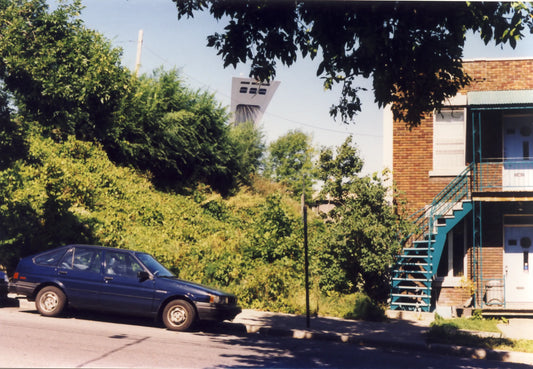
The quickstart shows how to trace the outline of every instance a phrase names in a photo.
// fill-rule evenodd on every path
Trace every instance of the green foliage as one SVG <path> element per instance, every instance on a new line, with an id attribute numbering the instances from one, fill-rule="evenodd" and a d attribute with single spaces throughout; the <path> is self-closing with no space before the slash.
<path id="1" fill-rule="evenodd" d="M 474 309 L 472 313 L 472 319 L 480 321 L 480 320 L 484 320 L 483 316 L 482 315 L 482 310 L 480 309 Z"/>
<path id="2" fill-rule="evenodd" d="M 14 162 L 18 159 L 23 158 L 26 154 L 27 147 L 24 140 L 24 135 L 25 125 L 19 120 L 13 119 L 11 110 L 9 107 L 9 101 L 8 94 L 1 89 L 1 83 L 0 86 L 0 170 L 7 169 Z"/>
<path id="3" fill-rule="evenodd" d="M 153 187 L 151 180 L 132 169 L 114 166 L 100 145 L 77 140 L 70 135 L 61 144 L 44 137 L 35 129 L 27 133 L 28 155 L 0 173 L 0 263 L 12 271 L 19 257 L 68 243 L 93 243 L 150 252 L 183 278 L 220 287 L 236 293 L 245 307 L 291 312 L 302 312 L 303 304 L 295 297 L 303 295 L 302 227 L 299 203 L 280 193 L 278 187 L 264 187 L 259 180 L 252 188 L 243 188 L 233 196 L 224 198 L 207 186 L 200 186 L 188 196 L 162 192 Z M 359 228 L 350 223 L 342 223 L 342 227 L 332 223 L 325 223 L 310 213 L 309 228 L 313 289 L 320 304 L 325 304 L 324 312 L 359 319 L 378 319 L 379 306 L 360 297 L 345 299 L 344 293 L 369 289 L 370 284 L 378 286 L 381 269 L 380 259 L 386 260 L 389 250 L 379 243 L 362 249 L 345 247 L 354 243 L 338 241 L 352 234 L 350 228 L 359 233 L 366 227 L 374 235 L 386 232 L 377 225 L 363 222 Z M 360 217 L 347 216 L 351 222 L 367 218 L 374 222 L 378 221 L 367 213 Z M 344 306 L 343 310 L 328 308 L 336 299 Z M 354 265 L 361 269 L 355 280 L 351 272 Z M 352 253 L 366 265 L 353 264 Z M 330 296 L 330 303 L 324 303 L 323 292 Z"/>
<path id="4" fill-rule="evenodd" d="M 151 76 L 143 76 L 138 80 L 133 81 L 131 93 L 122 101 L 121 109 L 115 116 L 116 120 L 112 131 L 106 139 L 105 146 L 113 160 L 151 173 L 157 185 L 178 190 L 194 186 L 200 182 L 208 184 L 222 192 L 227 192 L 234 187 L 239 168 L 233 155 L 233 147 L 226 124 L 227 116 L 225 109 L 219 106 L 213 95 L 200 91 L 192 91 L 185 87 L 177 70 L 165 71 L 160 69 Z"/>
<path id="5" fill-rule="evenodd" d="M 338 291 L 347 293 L 363 291 L 375 301 L 384 302 L 388 296 L 390 272 L 390 267 L 394 261 L 394 257 L 400 249 L 400 244 L 397 236 L 408 226 L 395 212 L 394 208 L 386 201 L 387 191 L 380 177 L 376 176 L 357 177 L 362 165 L 360 159 L 352 159 L 356 150 L 352 145 L 350 136 L 342 146 L 338 148 L 335 159 L 329 150 L 323 151 L 319 164 L 319 177 L 326 181 L 322 191 L 323 196 L 331 195 L 337 206 L 327 214 L 327 232 L 321 234 L 322 239 L 316 256 L 319 260 L 319 269 L 327 272 L 321 274 L 320 285 L 326 291 Z"/>
<path id="6" fill-rule="evenodd" d="M 352 145 L 353 136 L 349 136 L 341 146 L 337 148 L 335 156 L 331 148 L 324 148 L 320 153 L 319 159 L 316 170 L 318 179 L 324 182 L 321 192 L 321 197 L 330 196 L 343 202 L 350 194 L 351 187 L 354 181 L 358 180 L 358 176 L 362 169 L 364 163 L 359 156 L 358 149 Z"/>
<path id="7" fill-rule="evenodd" d="M 100 145 L 77 140 L 71 136 L 60 144 L 49 138 L 44 138 L 37 132 L 30 132 L 28 136 L 29 149 L 27 158 L 0 172 L 0 263 L 12 272 L 19 257 L 69 243 L 95 243 L 113 247 L 128 248 L 150 252 L 183 278 L 224 288 L 237 293 L 246 306 L 291 311 L 288 297 L 301 285 L 300 241 L 301 226 L 297 221 L 298 215 L 289 198 L 273 195 L 269 198 L 243 189 L 239 194 L 226 200 L 208 187 L 199 187 L 193 195 L 186 196 L 162 192 L 155 189 L 149 179 L 131 169 L 117 167 L 110 161 Z"/>
<path id="8" fill-rule="evenodd" d="M 345 315 L 345 318 L 361 320 L 372 321 L 382 321 L 386 320 L 385 312 L 383 308 L 366 295 L 361 293 L 355 294 L 355 300 L 354 307 L 352 311 Z"/>
<path id="9" fill-rule="evenodd" d="M 519 351 L 533 353 L 533 340 L 517 340 L 498 337 L 491 337 L 479 336 L 471 331 L 488 332 L 500 332 L 497 327 L 498 321 L 494 319 L 485 320 L 483 319 L 443 319 L 438 317 L 432 324 L 427 336 L 429 342 L 441 343 L 464 346 L 497 350 Z"/>
<path id="10" fill-rule="evenodd" d="M 288 209 L 282 205 L 282 195 L 273 195 L 266 198 L 265 202 L 260 208 L 258 213 L 255 217 L 252 227 L 253 230 L 250 248 L 245 251 L 251 259 L 261 259 L 268 263 L 285 258 L 293 260 L 299 260 L 301 256 L 302 242 L 302 234 L 301 226 L 294 214 Z"/>
<path id="11" fill-rule="evenodd" d="M 109 42 L 96 32 L 86 29 L 77 17 L 81 8 L 80 2 L 75 0 L 72 4 L 60 3 L 54 11 L 48 12 L 48 6 L 44 0 L 10 1 L 0 8 L 0 78 L 4 83 L 6 89 L 12 91 L 19 113 L 28 120 L 38 121 L 40 125 L 45 126 L 50 134 L 64 136 L 73 134 L 81 138 L 90 138 L 101 137 L 108 128 L 112 114 L 116 109 L 122 95 L 128 88 L 129 72 L 120 66 L 121 51 L 112 48 Z"/>
<path id="12" fill-rule="evenodd" d="M 324 88 L 329 89 L 336 85 L 342 86 L 339 102 L 330 109 L 330 113 L 348 122 L 362 109 L 358 93 L 363 89 L 357 85 L 359 77 L 372 78 L 375 101 L 381 106 L 391 104 L 394 120 L 403 120 L 410 126 L 418 126 L 424 113 L 440 109 L 446 98 L 456 95 L 470 80 L 461 67 L 466 34 L 470 31 L 479 34 L 486 44 L 493 39 L 498 44 L 508 43 L 514 48 L 526 31 L 533 31 L 532 4 L 517 2 L 375 2 L 341 1 L 325 4 L 314 1 L 265 1 L 257 3 L 244 2 L 240 3 L 202 0 L 173 0 L 176 4 L 179 17 L 192 17 L 196 11 L 209 11 L 214 18 L 227 24 L 222 32 L 209 36 L 207 46 L 215 48 L 222 57 L 224 66 L 250 63 L 250 75 L 260 80 L 268 80 L 274 78 L 278 61 L 290 67 L 299 56 L 319 59 L 316 75 L 324 81 Z"/>
<path id="13" fill-rule="evenodd" d="M 258 173 L 261 163 L 261 159 L 265 150 L 264 139 L 263 133 L 250 122 L 245 122 L 231 127 L 229 133 L 230 144 L 233 149 L 231 154 L 234 159 L 236 167 L 237 180 L 240 185 L 251 185 L 254 175 Z"/>
<path id="14" fill-rule="evenodd" d="M 455 329 L 459 329 L 475 331 L 492 332 L 499 332 L 497 325 L 502 321 L 495 319 L 483 319 L 482 317 L 474 316 L 474 315 L 470 318 L 463 318 L 445 319 L 437 315 L 435 321 L 430 325 L 435 326 L 446 326 Z"/>
<path id="15" fill-rule="evenodd" d="M 282 184 L 287 187 L 295 198 L 300 198 L 305 184 L 307 198 L 311 198 L 312 193 L 313 167 L 313 162 L 314 150 L 311 143 L 311 137 L 295 129 L 280 137 L 269 145 L 267 155 L 265 162 L 264 176 Z"/>
<path id="16" fill-rule="evenodd" d="M 210 93 L 199 91 L 192 91 L 184 86 L 177 71 L 156 71 L 153 76 L 133 77 L 128 70 L 120 65 L 121 52 L 100 34 L 86 28 L 78 17 L 82 4 L 76 0 L 69 4 L 61 1 L 55 10 L 49 11 L 45 0 L 24 0 L 19 2 L 9 2 L 0 8 L 0 86 L 7 91 L 17 109 L 17 115 L 27 122 L 34 122 L 43 128 L 42 133 L 59 141 L 72 134 L 79 139 L 101 143 L 114 162 L 150 173 L 158 186 L 179 191 L 194 187 L 199 182 L 206 183 L 224 194 L 233 189 L 237 181 L 247 179 L 253 164 L 253 154 L 246 164 L 243 150 L 240 156 L 234 155 L 238 142 L 244 150 L 245 138 L 239 142 L 237 137 L 229 137 L 226 112 Z M 0 134 L 0 148 L 12 149 L 13 144 L 22 147 L 13 133 L 20 128 L 12 118 L 3 130 L 12 137 L 10 142 Z M 7 93 L 0 95 L 0 119 L 4 120 Z"/>
<path id="17" fill-rule="evenodd" d="M 263 178 L 257 173 L 264 148 L 262 133 L 250 124 L 228 127 L 226 112 L 209 93 L 186 89 L 177 70 L 158 70 L 151 76 L 134 77 L 119 64 L 120 53 L 98 34 L 85 28 L 77 15 L 82 6 L 75 0 L 70 6 L 62 2 L 51 13 L 43 0 L 0 1 L 0 227 L 0 265 L 12 271 L 20 257 L 68 243 L 94 243 L 149 252 L 183 278 L 224 288 L 236 293 L 246 307 L 294 312 L 303 310 L 297 298 L 303 295 L 303 227 L 298 200 L 305 183 L 308 199 L 316 173 L 325 182 L 324 193 L 334 197 L 337 207 L 323 219 L 309 213 L 309 238 L 313 287 L 317 299 L 339 297 L 347 308 L 343 316 L 375 319 L 380 308 L 365 297 L 345 298 L 341 294 L 364 293 L 379 304 L 388 290 L 388 266 L 399 246 L 395 236 L 403 231 L 404 224 L 385 200 L 386 193 L 379 176 L 358 178 L 362 163 L 349 139 L 336 151 L 323 151 L 317 172 L 313 165 L 314 150 L 309 136 L 297 131 L 291 132 L 270 145 Z"/>

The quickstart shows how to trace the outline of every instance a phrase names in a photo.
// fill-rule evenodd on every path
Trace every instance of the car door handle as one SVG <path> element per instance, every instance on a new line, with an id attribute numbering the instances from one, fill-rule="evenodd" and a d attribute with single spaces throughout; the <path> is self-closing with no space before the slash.
<path id="1" fill-rule="evenodd" d="M 67 271 L 59 271 L 58 273 L 61 275 L 67 275 L 68 274 Z"/>
<path id="2" fill-rule="evenodd" d="M 110 277 L 106 276 L 105 278 L 104 276 L 104 280 L 106 283 L 114 279 L 112 278 L 114 277 Z"/>

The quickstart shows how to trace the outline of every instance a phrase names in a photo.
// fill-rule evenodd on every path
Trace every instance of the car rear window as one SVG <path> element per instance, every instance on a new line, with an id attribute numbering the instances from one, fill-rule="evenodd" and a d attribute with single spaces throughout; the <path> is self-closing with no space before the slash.
<path id="1" fill-rule="evenodd" d="M 41 254 L 37 256 L 33 259 L 35 264 L 49 266 L 53 266 L 57 265 L 59 261 L 65 253 L 66 249 L 59 249 L 61 250 L 56 250 Z"/>

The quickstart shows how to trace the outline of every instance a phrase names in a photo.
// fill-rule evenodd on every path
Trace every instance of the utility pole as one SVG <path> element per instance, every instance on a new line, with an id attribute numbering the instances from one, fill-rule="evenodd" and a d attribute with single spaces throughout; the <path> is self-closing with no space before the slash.
<path id="1" fill-rule="evenodd" d="M 304 178 L 304 186 L 302 195 L 301 199 L 302 207 L 303 225 L 304 237 L 304 242 L 305 274 L 305 280 L 306 302 L 306 326 L 309 330 L 310 326 L 310 313 L 309 290 L 309 276 L 308 247 L 307 222 L 307 208 L 305 202 L 305 176 Z"/>
<path id="2" fill-rule="evenodd" d="M 142 47 L 143 41 L 143 31 L 144 30 L 140 29 L 138 34 L 137 49 L 136 59 L 135 70 L 135 75 L 137 78 L 141 62 Z"/>

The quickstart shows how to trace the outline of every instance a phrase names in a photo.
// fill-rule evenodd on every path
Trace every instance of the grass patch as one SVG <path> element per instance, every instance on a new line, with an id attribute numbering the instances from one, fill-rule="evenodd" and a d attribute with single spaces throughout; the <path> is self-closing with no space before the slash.
<path id="1" fill-rule="evenodd" d="M 371 300 L 368 296 L 363 293 L 346 294 L 334 293 L 327 296 L 322 294 L 317 296 L 316 291 L 310 295 L 310 306 L 311 314 L 315 315 L 335 317 L 355 320 L 378 321 L 382 321 L 386 320 L 385 312 L 384 308 Z M 292 296 L 292 305 L 300 307 L 290 312 L 300 314 L 305 314 L 305 296 L 303 290 L 302 292 Z"/>
<path id="2" fill-rule="evenodd" d="M 518 340 L 499 337 L 482 337 L 461 330 L 469 330 L 485 332 L 500 332 L 497 327 L 500 321 L 493 319 L 477 319 L 473 318 L 443 319 L 438 317 L 432 324 L 428 334 L 428 341 L 432 343 L 439 343 L 498 350 L 518 351 L 522 352 L 533 353 L 533 340 Z"/>
<path id="3" fill-rule="evenodd" d="M 444 319 L 440 317 L 437 317 L 433 324 L 442 326 L 446 325 L 448 326 L 452 326 L 458 329 L 478 331 L 487 332 L 501 332 L 497 327 L 497 325 L 502 322 L 500 320 L 492 319 L 465 318 L 448 319 Z"/>

